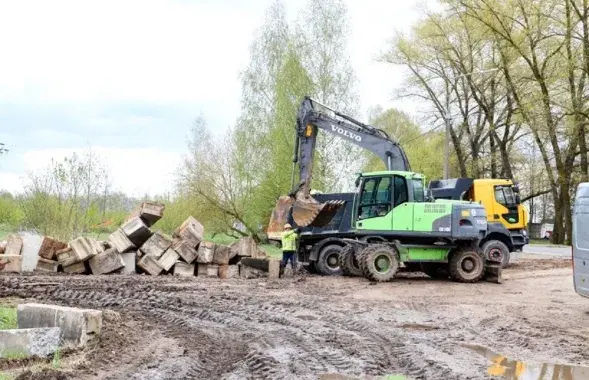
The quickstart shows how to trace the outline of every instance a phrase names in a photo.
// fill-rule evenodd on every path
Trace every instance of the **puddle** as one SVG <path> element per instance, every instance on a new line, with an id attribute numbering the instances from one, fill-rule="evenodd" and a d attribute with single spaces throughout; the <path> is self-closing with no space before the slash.
<path id="1" fill-rule="evenodd" d="M 493 363 L 488 368 L 487 373 L 492 376 L 497 376 L 503 379 L 520 380 L 584 380 L 589 379 L 589 367 L 585 367 L 570 365 L 564 365 L 548 363 L 530 363 L 510 359 L 500 354 L 496 353 L 484 346 L 463 344 L 463 346 L 472 350 L 485 357 Z"/>

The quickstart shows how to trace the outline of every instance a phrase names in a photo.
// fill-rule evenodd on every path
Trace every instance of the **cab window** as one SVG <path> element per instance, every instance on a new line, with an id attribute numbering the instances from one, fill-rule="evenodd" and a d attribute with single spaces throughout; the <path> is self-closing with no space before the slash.
<path id="1" fill-rule="evenodd" d="M 414 179 L 412 180 L 413 188 L 413 197 L 415 202 L 424 202 L 425 200 L 425 194 L 424 190 L 423 181 L 420 179 Z"/>
<path id="2" fill-rule="evenodd" d="M 378 178 L 370 178 L 365 181 L 362 188 L 360 206 L 358 212 L 359 219 L 363 219 L 377 217 L 386 215 L 391 210 L 391 198 L 392 194 L 391 181 L 391 177 L 380 177 Z"/>
<path id="3" fill-rule="evenodd" d="M 495 186 L 495 200 L 499 203 L 505 206 L 513 206 L 517 204 L 515 194 L 511 186 Z"/>
<path id="4" fill-rule="evenodd" d="M 394 194 L 395 198 L 394 203 L 394 208 L 408 201 L 408 193 L 407 186 L 405 178 L 398 176 L 394 176 Z"/>

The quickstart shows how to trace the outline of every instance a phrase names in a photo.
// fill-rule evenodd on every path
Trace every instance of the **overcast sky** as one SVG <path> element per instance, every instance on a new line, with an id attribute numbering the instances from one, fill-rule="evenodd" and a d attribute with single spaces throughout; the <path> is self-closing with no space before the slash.
<path id="1" fill-rule="evenodd" d="M 0 157 L 0 188 L 19 193 L 26 171 L 45 167 L 52 157 L 59 159 L 73 151 L 82 151 L 90 145 L 110 168 L 110 178 L 115 188 L 133 195 L 170 191 L 174 173 L 186 148 L 186 137 L 193 120 L 202 113 L 211 127 L 222 131 L 238 117 L 241 90 L 238 74 L 248 63 L 248 49 L 256 29 L 263 21 L 265 10 L 273 0 L 180 0 L 158 1 L 141 0 L 61 1 L 0 0 L 0 141 L 6 144 L 11 152 Z M 418 1 L 346 0 L 352 29 L 349 51 L 358 78 L 362 111 L 373 105 L 394 106 L 411 111 L 411 104 L 392 101 L 393 91 L 402 82 L 403 70 L 374 61 L 396 30 L 408 30 L 418 16 Z M 288 0 L 288 11 L 293 17 L 305 0 Z"/>

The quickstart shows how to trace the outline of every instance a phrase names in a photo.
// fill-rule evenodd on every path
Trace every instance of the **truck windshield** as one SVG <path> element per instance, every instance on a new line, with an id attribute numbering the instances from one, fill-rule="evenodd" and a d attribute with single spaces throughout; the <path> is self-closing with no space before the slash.
<path id="1" fill-rule="evenodd" d="M 513 206 L 517 204 L 516 201 L 516 197 L 512 187 L 510 186 L 495 186 L 495 198 L 497 202 L 503 205 L 509 206 Z"/>
<path id="2" fill-rule="evenodd" d="M 423 185 L 422 179 L 413 179 L 412 182 L 413 184 L 414 202 L 424 202 L 425 200 L 424 186 Z"/>

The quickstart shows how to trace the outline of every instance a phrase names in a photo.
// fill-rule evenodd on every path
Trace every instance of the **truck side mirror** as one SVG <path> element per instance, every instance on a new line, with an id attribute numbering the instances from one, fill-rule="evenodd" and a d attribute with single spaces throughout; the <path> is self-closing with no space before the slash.
<path id="1" fill-rule="evenodd" d="M 516 205 L 517 204 L 521 204 L 521 198 L 519 194 L 515 194 Z"/>

